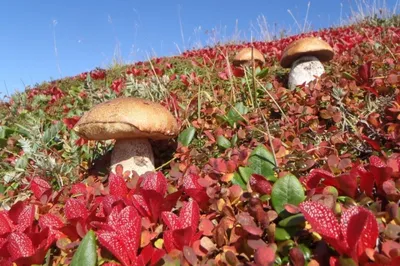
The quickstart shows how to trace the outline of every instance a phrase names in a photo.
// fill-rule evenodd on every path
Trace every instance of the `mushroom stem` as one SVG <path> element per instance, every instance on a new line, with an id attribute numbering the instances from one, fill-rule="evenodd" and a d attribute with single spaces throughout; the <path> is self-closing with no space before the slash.
<path id="1" fill-rule="evenodd" d="M 324 68 L 322 64 L 317 57 L 313 56 L 303 56 L 293 62 L 289 76 L 288 85 L 289 89 L 294 90 L 296 86 L 301 84 L 306 83 L 306 84 L 320 76 L 325 72 Z"/>
<path id="2" fill-rule="evenodd" d="M 142 138 L 140 139 L 121 139 L 116 141 L 111 157 L 111 171 L 115 173 L 115 169 L 118 164 L 122 165 L 124 170 L 135 171 L 139 176 L 149 171 L 155 171 L 154 162 L 154 157 L 151 145 L 148 139 Z"/>

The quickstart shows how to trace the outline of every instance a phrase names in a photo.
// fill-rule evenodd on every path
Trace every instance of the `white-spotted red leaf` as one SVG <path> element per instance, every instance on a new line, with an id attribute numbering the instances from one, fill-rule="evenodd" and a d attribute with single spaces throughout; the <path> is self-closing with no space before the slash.
<path id="1" fill-rule="evenodd" d="M 89 214 L 89 213 L 84 204 L 82 201 L 74 198 L 69 198 L 71 199 L 68 199 L 64 207 L 64 211 L 67 219 L 69 220 L 80 219 L 86 219 Z"/>
<path id="2" fill-rule="evenodd" d="M 142 195 L 140 195 L 136 194 L 132 196 L 132 202 L 137 211 L 144 217 L 151 217 L 151 212 L 149 207 L 146 201 Z"/>
<path id="3" fill-rule="evenodd" d="M 148 172 L 143 175 L 144 179 L 141 185 L 142 189 L 145 190 L 153 190 L 160 194 L 163 197 L 166 192 L 167 188 L 167 184 L 165 176 L 160 172 L 152 173 L 154 172 Z"/>
<path id="4" fill-rule="evenodd" d="M 370 164 L 369 169 L 375 179 L 375 181 L 379 188 L 382 186 L 383 182 L 389 179 L 390 179 L 393 170 L 392 168 L 387 166 L 385 162 L 380 158 L 374 155 L 369 158 Z"/>
<path id="5" fill-rule="evenodd" d="M 41 215 L 39 219 L 39 226 L 43 229 L 47 227 L 51 229 L 59 229 L 63 227 L 64 225 L 64 224 L 60 217 L 56 216 L 57 215 L 50 213 L 46 213 L 48 214 Z"/>
<path id="6" fill-rule="evenodd" d="M 36 198 L 39 199 L 45 194 L 46 194 L 50 195 L 52 191 L 51 186 L 45 180 L 38 177 L 36 177 L 32 179 L 31 184 L 31 189 Z"/>
<path id="7" fill-rule="evenodd" d="M 347 210 L 342 214 L 341 221 L 341 227 L 342 233 L 345 239 L 349 246 L 356 250 L 356 257 L 352 259 L 356 259 L 363 254 L 366 248 L 374 248 L 378 237 L 379 233 L 378 225 L 375 217 L 372 212 L 360 206 L 354 206 Z"/>
<path id="8" fill-rule="evenodd" d="M 119 197 L 123 197 L 127 195 L 128 191 L 125 180 L 124 180 L 122 176 L 113 174 L 114 173 L 110 173 L 109 178 L 109 190 L 111 195 Z"/>
<path id="9" fill-rule="evenodd" d="M 194 233 L 195 232 L 196 232 L 199 222 L 200 218 L 200 212 L 199 207 L 196 201 L 188 201 L 190 202 L 185 202 L 184 205 L 181 210 L 179 216 L 179 228 L 183 229 L 187 227 L 191 227 Z"/>
<path id="10" fill-rule="evenodd" d="M 35 205 L 30 205 L 25 202 L 19 201 L 12 206 L 8 213 L 9 216 L 11 220 L 13 220 L 14 224 L 16 224 L 16 230 L 20 232 L 24 232 L 27 228 L 31 226 L 34 220 L 35 213 L 36 207 Z"/>
<path id="11" fill-rule="evenodd" d="M 0 235 L 2 235 L 12 232 L 14 228 L 15 227 L 12 221 L 9 217 L 7 212 L 3 211 L 0 211 Z"/>
<path id="12" fill-rule="evenodd" d="M 165 251 L 166 249 L 167 253 L 171 252 L 173 249 L 177 249 L 176 248 L 174 241 L 173 230 L 168 230 L 163 232 L 163 236 Z"/>
<path id="13" fill-rule="evenodd" d="M 303 214 L 306 219 L 310 224 L 313 230 L 318 233 L 324 238 L 326 242 L 333 246 L 337 251 L 342 252 L 348 248 L 347 244 L 344 240 L 340 230 L 340 226 L 338 221 L 333 212 L 328 208 L 324 205 L 318 202 L 307 201 L 300 204 L 299 206 L 300 210 Z"/>
<path id="14" fill-rule="evenodd" d="M 124 243 L 129 256 L 133 255 L 136 257 L 138 249 L 140 245 L 141 227 L 141 219 L 136 210 L 131 206 L 127 206 L 119 213 L 119 217 L 118 222 L 119 226 L 117 231 L 121 239 Z"/>
<path id="15" fill-rule="evenodd" d="M 100 244 L 110 251 L 123 265 L 130 265 L 130 260 L 124 244 L 120 239 L 115 231 L 105 231 L 101 230 L 97 232 L 98 239 Z"/>
<path id="16" fill-rule="evenodd" d="M 33 255 L 35 251 L 31 240 L 26 234 L 19 232 L 12 232 L 8 237 L 7 245 L 7 249 L 11 256 L 12 260 L 17 260 L 17 259 L 29 257 Z"/>
<path id="17" fill-rule="evenodd" d="M 169 229 L 173 230 L 178 229 L 179 229 L 179 217 L 175 214 L 171 212 L 162 212 L 161 216 L 162 218 L 162 219 Z"/>

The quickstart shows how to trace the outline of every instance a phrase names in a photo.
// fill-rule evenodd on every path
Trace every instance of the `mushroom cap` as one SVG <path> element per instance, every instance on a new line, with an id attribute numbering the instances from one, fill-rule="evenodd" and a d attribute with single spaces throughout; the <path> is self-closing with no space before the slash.
<path id="1" fill-rule="evenodd" d="M 287 68 L 291 67 L 292 63 L 299 58 L 303 56 L 314 56 L 318 58 L 322 62 L 328 61 L 332 59 L 334 55 L 333 49 L 328 43 L 321 39 L 317 37 L 308 37 L 306 38 L 300 39 L 293 42 L 288 45 L 283 52 L 281 58 L 280 63 L 282 67 Z"/>
<path id="2" fill-rule="evenodd" d="M 251 62 L 252 58 L 252 48 L 250 47 L 246 47 L 239 51 L 234 58 L 233 63 L 234 66 L 239 66 L 246 63 Z M 258 50 L 254 48 L 253 49 L 253 57 L 255 61 L 262 65 L 265 63 L 265 59 L 262 53 Z"/>
<path id="3" fill-rule="evenodd" d="M 179 127 L 175 118 L 166 108 L 159 104 L 151 101 L 139 98 L 128 97 L 126 98 L 117 98 L 97 105 L 83 115 L 74 128 L 78 135 L 90 140 L 126 139 L 141 138 L 146 138 L 158 140 L 171 138 L 177 135 L 179 131 Z"/>

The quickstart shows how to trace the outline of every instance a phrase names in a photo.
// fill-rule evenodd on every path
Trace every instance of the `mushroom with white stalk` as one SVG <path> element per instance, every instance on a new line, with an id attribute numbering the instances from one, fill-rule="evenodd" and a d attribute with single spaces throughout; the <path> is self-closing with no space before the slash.
<path id="1" fill-rule="evenodd" d="M 146 172 L 155 170 L 154 163 L 154 157 L 151 145 L 148 139 L 159 140 L 172 138 L 178 134 L 179 128 L 176 119 L 166 108 L 159 104 L 151 101 L 139 98 L 127 97 L 125 98 L 117 98 L 97 105 L 83 115 L 74 128 L 78 135 L 89 140 L 104 140 L 115 139 L 116 141 L 111 156 L 111 171 L 115 172 L 116 165 L 121 164 L 125 170 L 135 171 L 139 176 Z"/>
<path id="2" fill-rule="evenodd" d="M 246 47 L 239 51 L 234 58 L 232 62 L 234 66 L 239 67 L 239 66 L 244 67 L 242 66 L 252 67 L 254 62 L 255 67 L 260 66 L 260 67 L 264 65 L 265 63 L 265 59 L 262 53 L 258 50 L 252 47 Z"/>
<path id="3" fill-rule="evenodd" d="M 311 81 L 316 79 L 316 77 L 320 77 L 325 72 L 324 67 L 321 62 L 325 62 L 331 60 L 334 55 L 333 49 L 328 43 L 317 37 L 309 37 L 297 40 L 288 45 L 283 52 L 280 62 L 281 66 L 285 68 L 291 68 L 289 75 L 288 86 L 291 90 L 295 89 L 297 85 L 307 84 Z"/>

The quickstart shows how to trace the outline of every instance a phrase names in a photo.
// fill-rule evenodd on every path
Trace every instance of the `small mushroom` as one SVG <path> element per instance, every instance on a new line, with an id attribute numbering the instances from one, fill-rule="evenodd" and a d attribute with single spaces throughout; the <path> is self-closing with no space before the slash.
<path id="1" fill-rule="evenodd" d="M 254 61 L 254 63 L 256 67 L 258 66 L 262 67 L 265 63 L 265 59 L 262 53 L 258 50 L 252 47 L 246 47 L 248 48 L 244 48 L 237 53 L 233 61 L 233 65 L 237 67 L 242 66 L 252 67 L 252 58 Z"/>
<path id="2" fill-rule="evenodd" d="M 146 172 L 155 170 L 154 163 L 154 157 L 149 139 L 158 140 L 172 138 L 178 134 L 179 128 L 176 119 L 166 108 L 159 104 L 140 98 L 126 97 L 128 98 L 117 98 L 97 105 L 83 115 L 74 128 L 77 133 L 84 138 L 91 140 L 100 140 L 117 139 L 111 155 L 111 171 L 115 172 L 115 168 L 119 163 L 123 166 L 125 170 L 134 170 L 139 176 Z"/>
<path id="3" fill-rule="evenodd" d="M 310 37 L 297 40 L 288 45 L 283 52 L 280 63 L 283 68 L 291 68 L 289 75 L 288 87 L 292 90 L 298 85 L 305 83 L 306 84 L 325 73 L 324 67 L 321 62 L 325 62 L 330 60 L 333 58 L 334 54 L 332 47 L 326 42 L 319 38 L 315 37 Z"/>

